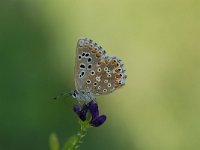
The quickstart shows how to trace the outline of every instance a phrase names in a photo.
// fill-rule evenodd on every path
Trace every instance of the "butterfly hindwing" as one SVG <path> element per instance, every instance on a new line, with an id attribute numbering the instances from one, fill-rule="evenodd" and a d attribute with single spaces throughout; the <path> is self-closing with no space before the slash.
<path id="1" fill-rule="evenodd" d="M 125 80 L 126 76 L 125 70 L 123 69 L 123 65 L 121 61 L 122 60 L 116 59 L 118 58 L 112 57 L 107 56 L 101 60 L 94 66 L 94 70 L 91 70 L 96 73 L 94 75 L 90 74 L 88 77 L 89 80 L 91 80 L 91 85 L 90 83 L 91 91 L 92 93 L 97 96 L 100 95 L 112 93 L 115 90 L 119 88 L 125 84 Z"/>

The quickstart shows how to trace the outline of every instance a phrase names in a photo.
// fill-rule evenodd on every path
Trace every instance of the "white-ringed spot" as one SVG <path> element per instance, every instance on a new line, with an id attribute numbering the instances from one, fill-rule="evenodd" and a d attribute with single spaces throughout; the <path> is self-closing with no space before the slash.
<path id="1" fill-rule="evenodd" d="M 110 78 L 111 78 L 111 74 L 108 74 L 107 77 Z"/>
<path id="2" fill-rule="evenodd" d="M 89 70 L 92 68 L 92 64 L 89 64 L 87 67 L 88 71 Z"/>
<path id="3" fill-rule="evenodd" d="M 108 83 L 107 86 L 110 87 L 112 86 L 111 83 Z"/>
<path id="4" fill-rule="evenodd" d="M 84 43 L 84 40 L 79 40 L 79 46 L 82 47 Z"/>
<path id="5" fill-rule="evenodd" d="M 99 76 L 97 78 L 96 76 L 96 81 L 100 82 L 101 80 Z"/>
<path id="6" fill-rule="evenodd" d="M 90 55 L 91 54 L 87 52 L 85 55 L 85 58 L 88 58 Z"/>
<path id="7" fill-rule="evenodd" d="M 90 44 L 89 43 L 88 41 L 85 41 L 85 44 L 86 46 Z"/>
<path id="8" fill-rule="evenodd" d="M 112 72 L 109 70 L 106 72 L 110 74 Z"/>
<path id="9" fill-rule="evenodd" d="M 86 82 L 87 84 L 91 84 L 91 80 L 88 79 Z"/>
<path id="10" fill-rule="evenodd" d="M 107 89 L 103 89 L 103 92 L 106 93 L 107 91 Z"/>
<path id="11" fill-rule="evenodd" d="M 105 66 L 104 71 L 108 71 L 108 67 L 106 67 Z"/>
<path id="12" fill-rule="evenodd" d="M 90 73 L 91 75 L 95 75 L 95 71 L 93 69 Z"/>
<path id="13" fill-rule="evenodd" d="M 85 52 L 83 52 L 82 54 L 83 58 L 85 56 Z"/>
<path id="14" fill-rule="evenodd" d="M 87 61 L 87 62 L 91 62 L 92 60 L 92 58 L 90 56 Z"/>
<path id="15" fill-rule="evenodd" d="M 97 86 L 97 82 L 94 82 L 93 85 L 96 86 Z"/>
<path id="16" fill-rule="evenodd" d="M 108 80 L 104 80 L 104 83 L 108 83 Z"/>
<path id="17" fill-rule="evenodd" d="M 82 58 L 82 56 L 80 54 L 78 57 L 78 60 L 81 60 Z"/>
<path id="18" fill-rule="evenodd" d="M 85 71 L 81 71 L 79 75 L 79 78 L 81 78 L 85 75 Z"/>
<path id="19" fill-rule="evenodd" d="M 99 72 L 101 72 L 101 68 L 100 67 L 96 70 Z"/>
<path id="20" fill-rule="evenodd" d="M 83 63 L 80 64 L 80 69 L 85 69 L 86 67 L 87 66 Z"/>

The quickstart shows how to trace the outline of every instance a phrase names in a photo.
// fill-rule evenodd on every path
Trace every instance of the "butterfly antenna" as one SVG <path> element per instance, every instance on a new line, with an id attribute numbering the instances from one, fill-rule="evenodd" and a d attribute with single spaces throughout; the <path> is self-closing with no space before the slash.
<path id="1" fill-rule="evenodd" d="M 52 98 L 55 100 L 59 99 L 61 97 L 66 96 L 64 95 L 71 96 L 70 93 L 66 92 L 64 92 Z"/>

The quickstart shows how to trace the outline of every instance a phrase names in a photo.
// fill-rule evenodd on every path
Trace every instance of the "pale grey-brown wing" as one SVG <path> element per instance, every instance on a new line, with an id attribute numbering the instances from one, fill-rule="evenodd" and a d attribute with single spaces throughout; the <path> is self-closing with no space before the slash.
<path id="1" fill-rule="evenodd" d="M 105 50 L 101 49 L 103 48 L 93 41 L 87 38 L 80 38 L 77 43 L 76 54 L 75 63 L 74 74 L 74 78 L 75 82 L 76 90 L 81 91 L 81 90 L 86 91 L 90 91 L 92 87 L 88 84 L 89 81 L 87 80 L 89 75 L 91 74 L 91 70 L 93 70 L 96 65 L 101 59 L 105 57 Z"/>

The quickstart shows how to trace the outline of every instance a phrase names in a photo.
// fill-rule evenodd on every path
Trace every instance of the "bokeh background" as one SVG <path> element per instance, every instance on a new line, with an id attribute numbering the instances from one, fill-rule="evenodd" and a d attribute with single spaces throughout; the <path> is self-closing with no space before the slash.
<path id="1" fill-rule="evenodd" d="M 52 98 L 62 92 L 74 89 L 73 72 L 76 43 L 79 37 L 85 36 L 94 40 L 105 48 L 110 55 L 117 55 L 124 61 L 128 76 L 126 86 L 110 95 L 98 97 L 101 114 L 106 114 L 108 118 L 105 124 L 101 127 L 89 130 L 80 149 L 108 150 L 113 149 L 120 150 L 124 149 L 131 150 L 200 150 L 200 45 L 200 0 L 126 0 L 120 1 L 110 0 L 11 0 L 0 0 L 0 7 L 0 150 L 49 150 L 48 138 L 51 132 L 57 133 L 61 146 L 68 137 L 77 132 L 79 128 L 76 117 L 72 110 L 74 100 L 69 96 L 53 102 Z"/>

